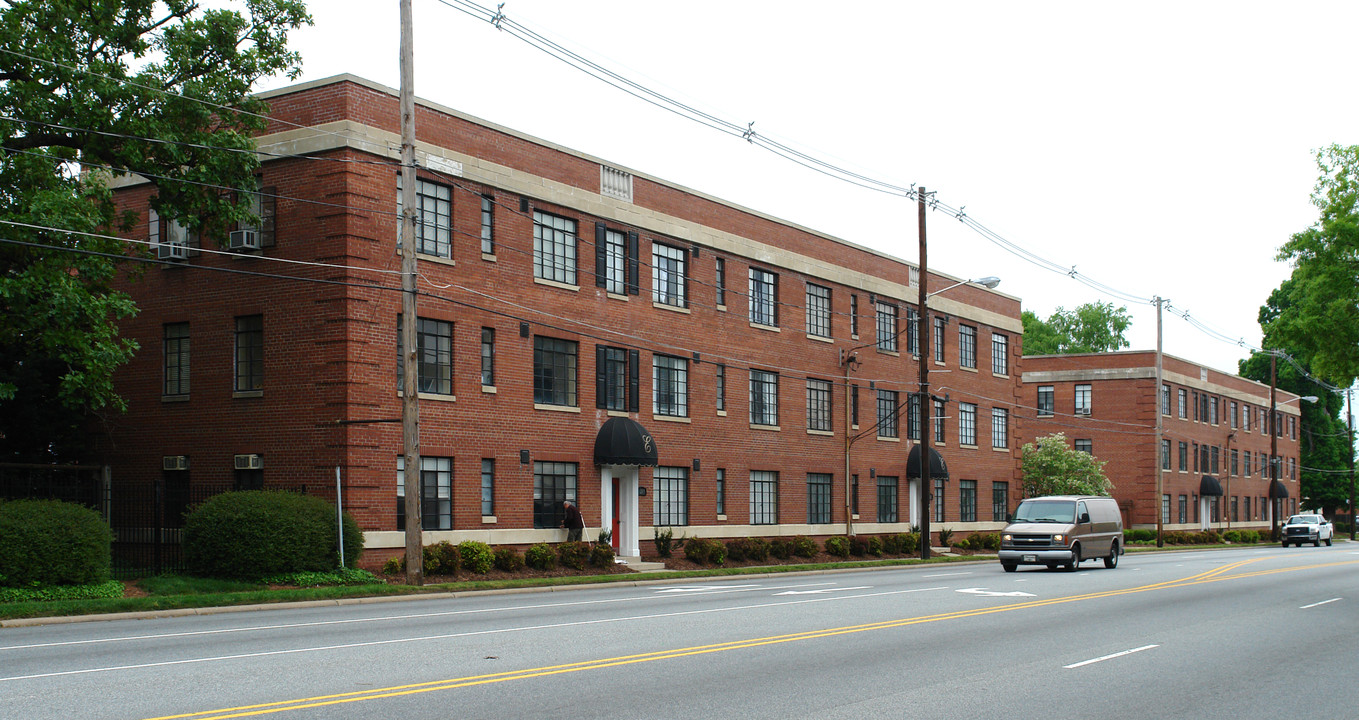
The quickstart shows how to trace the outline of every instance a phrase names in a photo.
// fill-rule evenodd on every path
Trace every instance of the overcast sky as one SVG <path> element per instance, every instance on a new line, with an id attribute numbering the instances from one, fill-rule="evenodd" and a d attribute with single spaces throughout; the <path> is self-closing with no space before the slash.
<path id="1" fill-rule="evenodd" d="M 1359 100 L 1351 35 L 1359 20 L 1357 2 L 1036 2 L 681 2 L 508 0 L 506 16 L 636 82 L 831 162 L 898 185 L 919 184 L 1022 249 L 1148 302 L 1131 303 L 1025 261 L 942 212 L 929 214 L 929 267 L 959 277 L 1000 276 L 1000 288 L 1040 316 L 1096 300 L 1127 306 L 1134 320 L 1128 335 L 1133 350 L 1155 348 L 1154 295 L 1232 338 L 1259 345 L 1258 308 L 1290 271 L 1273 258 L 1279 245 L 1317 219 L 1309 198 L 1317 176 L 1314 151 L 1329 144 L 1359 144 Z M 438 0 L 414 0 L 417 96 L 653 176 L 915 262 L 918 243 L 914 202 L 831 179 L 631 97 Z M 347 72 L 396 88 L 399 82 L 397 0 L 321 0 L 310 4 L 316 25 L 293 36 L 308 81 Z M 1248 351 L 1165 314 L 1165 352 L 1232 373 Z M 260 90 L 291 84 L 272 78 Z"/>

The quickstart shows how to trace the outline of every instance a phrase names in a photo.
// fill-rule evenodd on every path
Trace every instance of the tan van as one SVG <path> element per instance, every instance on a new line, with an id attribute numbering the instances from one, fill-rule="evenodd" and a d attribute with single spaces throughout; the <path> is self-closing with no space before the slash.
<path id="1" fill-rule="evenodd" d="M 1063 565 L 1067 570 L 1075 570 L 1081 561 L 1102 558 L 1106 568 L 1116 568 L 1122 549 L 1122 520 L 1116 501 L 1108 497 L 1086 496 L 1051 496 L 1023 499 L 1001 534 L 1000 562 L 1007 573 L 1015 571 L 1018 565 L 1045 565 L 1051 570 Z"/>

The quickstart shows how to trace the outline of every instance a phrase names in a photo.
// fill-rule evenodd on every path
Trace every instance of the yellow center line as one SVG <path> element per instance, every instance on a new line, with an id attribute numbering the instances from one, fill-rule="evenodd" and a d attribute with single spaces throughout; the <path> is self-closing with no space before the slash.
<path id="1" fill-rule="evenodd" d="M 1130 588 L 1089 593 L 1042 600 L 1027 601 L 998 606 L 955 611 L 924 616 L 689 647 L 542 667 L 304 698 L 152 718 L 147 720 L 222 720 L 401 696 L 622 666 L 626 665 L 880 630 L 1098 599 L 1309 569 L 1359 564 L 1356 560 L 1228 574 L 1265 558 L 1253 558 L 1228 564 L 1189 577 Z"/>

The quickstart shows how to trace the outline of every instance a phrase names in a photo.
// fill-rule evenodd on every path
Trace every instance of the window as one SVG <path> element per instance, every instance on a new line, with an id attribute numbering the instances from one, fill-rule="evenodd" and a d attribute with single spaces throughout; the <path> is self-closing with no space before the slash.
<path id="1" fill-rule="evenodd" d="M 851 426 L 857 429 L 859 426 L 859 387 L 855 384 L 850 386 L 851 421 Z"/>
<path id="2" fill-rule="evenodd" d="M 778 375 L 772 372 L 752 369 L 750 373 L 750 423 L 755 425 L 772 426 L 778 426 Z"/>
<path id="3" fill-rule="evenodd" d="M 1179 455 L 1178 470 L 1181 472 L 1188 472 L 1188 446 L 1187 442 L 1181 441 L 1178 446 L 1179 450 Z"/>
<path id="4" fill-rule="evenodd" d="M 976 522 L 976 480 L 959 480 L 960 522 Z"/>
<path id="5" fill-rule="evenodd" d="M 830 338 L 832 334 L 831 319 L 831 292 L 830 288 L 808 283 L 806 293 L 806 331 L 809 336 Z"/>
<path id="6" fill-rule="evenodd" d="M 256 232 L 257 240 L 260 248 L 276 246 L 276 235 L 275 228 L 277 187 L 264 187 L 261 178 L 255 178 L 255 187 L 253 192 L 249 193 L 247 201 L 250 207 L 254 220 L 243 220 L 237 224 L 237 229 Z"/>
<path id="7" fill-rule="evenodd" d="M 545 529 L 556 529 L 564 522 L 564 502 L 569 500 L 575 503 L 577 499 L 577 464 L 569 462 L 548 462 L 534 461 L 534 483 L 533 508 L 534 528 Z"/>
<path id="8" fill-rule="evenodd" d="M 1210 452 L 1210 459 L 1211 473 L 1214 475 L 1218 475 L 1220 471 L 1220 448 L 1217 446 L 1212 446 L 1209 448 Z"/>
<path id="9" fill-rule="evenodd" d="M 1162 439 L 1161 456 L 1161 466 L 1163 470 L 1171 470 L 1171 447 L 1170 440 L 1166 439 Z"/>
<path id="10" fill-rule="evenodd" d="M 451 257 L 452 200 L 450 187 L 417 178 L 416 199 L 417 210 L 416 219 L 416 253 L 445 258 Z M 397 204 L 398 216 L 402 218 L 399 222 L 399 228 L 404 228 L 402 178 L 398 174 L 397 181 Z M 403 244 L 398 233 L 398 248 Z"/>
<path id="11" fill-rule="evenodd" d="M 494 230 L 494 213 L 495 201 L 493 196 L 484 194 L 481 198 L 481 253 L 488 255 L 495 255 Z"/>
<path id="12" fill-rule="evenodd" d="M 995 449 L 1008 449 L 1008 410 L 1004 408 L 992 408 L 992 447 Z"/>
<path id="13" fill-rule="evenodd" d="M 190 349 L 189 322 L 168 323 L 163 326 L 163 396 L 188 396 L 190 389 Z"/>
<path id="14" fill-rule="evenodd" d="M 263 389 L 264 360 L 263 323 L 262 315 L 235 317 L 235 391 L 240 392 L 259 391 Z"/>
<path id="15" fill-rule="evenodd" d="M 1251 430 L 1251 419 L 1253 412 L 1250 406 L 1242 404 L 1242 418 L 1244 430 L 1248 432 Z"/>
<path id="16" fill-rule="evenodd" d="M 1207 404 L 1208 416 L 1208 421 L 1213 425 L 1219 425 L 1219 399 L 1216 397 L 1205 397 Z"/>
<path id="17" fill-rule="evenodd" d="M 424 318 L 417 318 L 416 328 L 417 348 L 417 392 L 422 393 L 449 395 L 453 394 L 451 378 L 453 365 L 452 344 L 452 323 Z M 398 370 L 398 389 L 403 388 L 405 367 L 403 334 L 398 326 L 397 338 Z"/>
<path id="18" fill-rule="evenodd" d="M 777 326 L 777 274 L 756 268 L 750 268 L 749 275 L 749 320 L 755 324 L 769 326 Z"/>
<path id="19" fill-rule="evenodd" d="M 628 281 L 628 266 L 627 259 L 636 255 L 628 253 L 628 236 L 622 232 L 608 229 L 602 224 L 596 224 L 596 285 L 604 287 L 606 292 L 621 295 L 629 294 Z"/>
<path id="20" fill-rule="evenodd" d="M 534 277 L 540 279 L 571 285 L 577 285 L 577 230 L 575 221 L 534 210 Z"/>
<path id="21" fill-rule="evenodd" d="M 716 375 L 715 390 L 715 403 L 717 412 L 726 412 L 725 402 L 726 388 L 726 367 L 722 364 L 717 364 L 715 371 Z"/>
<path id="22" fill-rule="evenodd" d="M 263 489 L 263 469 L 240 469 L 234 470 L 234 489 L 238 491 L 253 490 L 259 490 Z"/>
<path id="23" fill-rule="evenodd" d="M 1182 524 L 1187 522 L 1187 511 L 1188 499 L 1186 495 L 1182 494 L 1178 496 L 1178 518 L 1177 522 Z"/>
<path id="24" fill-rule="evenodd" d="M 1244 451 L 1242 455 L 1242 470 L 1241 475 L 1245 477 L 1250 477 L 1252 472 L 1252 455 L 1251 451 Z"/>
<path id="25" fill-rule="evenodd" d="M 807 430 L 828 432 L 832 431 L 831 409 L 832 385 L 830 381 L 811 379 L 807 380 Z"/>
<path id="26" fill-rule="evenodd" d="M 856 516 L 859 514 L 859 474 L 851 474 L 851 513 Z"/>
<path id="27" fill-rule="evenodd" d="M 934 349 L 934 361 L 941 364 L 945 362 L 945 329 L 946 321 L 942 318 L 935 318 L 933 326 L 934 328 Z"/>
<path id="28" fill-rule="evenodd" d="M 1191 393 L 1191 404 L 1193 411 L 1193 420 L 1197 422 L 1201 419 L 1200 412 L 1199 394 L 1196 391 Z"/>
<path id="29" fill-rule="evenodd" d="M 720 307 L 725 307 L 726 303 L 725 299 L 726 283 L 725 260 L 722 258 L 715 258 L 715 280 L 714 282 L 716 294 L 715 303 Z"/>
<path id="30" fill-rule="evenodd" d="M 808 473 L 807 478 L 808 500 L 808 524 L 826 524 L 831 522 L 831 490 L 832 478 L 831 474 L 821 473 Z"/>
<path id="31" fill-rule="evenodd" d="M 918 393 L 909 393 L 907 404 L 908 408 L 907 417 L 907 436 L 910 440 L 919 441 L 920 437 L 921 419 L 921 406 L 920 401 L 921 395 Z"/>
<path id="32" fill-rule="evenodd" d="M 877 390 L 877 422 L 878 426 L 877 437 L 894 438 L 899 437 L 898 418 L 898 395 L 897 391 Z"/>
<path id="33" fill-rule="evenodd" d="M 490 387 L 495 385 L 495 329 L 483 327 L 481 331 L 481 385 Z"/>
<path id="34" fill-rule="evenodd" d="M 495 463 L 494 459 L 482 458 L 481 463 L 481 515 L 487 517 L 495 515 L 494 492 Z"/>
<path id="35" fill-rule="evenodd" d="M 688 469 L 684 467 L 673 467 L 657 466 L 654 471 L 654 489 L 653 524 L 657 526 L 681 526 L 688 525 L 688 486 L 689 482 Z"/>
<path id="36" fill-rule="evenodd" d="M 992 332 L 992 371 L 994 375 L 1003 376 L 1008 376 L 1008 336 Z"/>
<path id="37" fill-rule="evenodd" d="M 933 401 L 933 415 L 932 415 L 935 432 L 935 443 L 945 443 L 945 406 L 943 401 L 937 399 Z"/>
<path id="38" fill-rule="evenodd" d="M 919 342 L 920 338 L 919 315 L 915 308 L 907 308 L 906 315 L 906 326 L 905 333 L 907 337 L 907 351 L 913 356 L 918 357 L 920 352 Z"/>
<path id="39" fill-rule="evenodd" d="M 749 512 L 751 525 L 771 525 L 778 524 L 778 473 L 769 471 L 751 471 L 750 478 L 750 505 Z"/>
<path id="40" fill-rule="evenodd" d="M 1055 412 L 1055 395 L 1054 386 L 1039 386 L 1037 389 L 1037 414 L 1040 416 L 1052 416 Z"/>
<path id="41" fill-rule="evenodd" d="M 976 404 L 962 402 L 958 404 L 959 424 L 959 445 L 976 446 L 976 420 L 977 408 Z"/>
<path id="42" fill-rule="evenodd" d="M 199 245 L 197 233 L 191 231 L 178 220 L 161 218 L 155 208 L 149 208 L 148 213 L 148 237 L 150 245 L 160 259 L 181 259 L 189 257 L 191 249 Z"/>
<path id="43" fill-rule="evenodd" d="M 1233 447 L 1230 451 L 1230 475 L 1234 476 L 1239 474 L 1239 450 Z"/>
<path id="44" fill-rule="evenodd" d="M 976 328 L 971 326 L 959 324 L 959 363 L 961 367 L 974 369 L 977 367 L 976 358 Z"/>
<path id="45" fill-rule="evenodd" d="M 941 478 L 933 479 L 934 487 L 934 522 L 945 522 L 946 492 L 945 480 Z"/>
<path id="46" fill-rule="evenodd" d="M 850 300 L 850 315 L 851 337 L 857 339 L 859 334 L 858 313 L 858 296 L 851 293 Z"/>
<path id="47" fill-rule="evenodd" d="M 1076 415 L 1090 415 L 1092 411 L 1092 386 L 1089 384 L 1077 384 L 1075 387 L 1075 398 L 1074 411 Z"/>
<path id="48" fill-rule="evenodd" d="M 1171 523 L 1171 496 L 1168 494 L 1162 494 L 1161 511 L 1161 523 Z"/>
<path id="49" fill-rule="evenodd" d="M 893 523 L 900 522 L 899 515 L 899 482 L 897 477 L 889 476 L 878 476 L 877 481 L 877 518 L 880 523 Z"/>
<path id="50" fill-rule="evenodd" d="M 1093 447 L 1091 439 L 1074 439 L 1074 449 L 1079 452 L 1083 452 L 1089 454 L 1093 454 Z"/>
<path id="51" fill-rule="evenodd" d="M 687 269 L 686 252 L 681 249 L 658 243 L 653 243 L 652 271 L 653 279 L 653 302 L 675 307 L 687 307 Z"/>
<path id="52" fill-rule="evenodd" d="M 688 394 L 687 369 L 688 361 L 684 358 L 662 355 L 653 355 L 653 413 L 657 415 L 677 417 L 688 417 L 687 398 Z"/>
<path id="53" fill-rule="evenodd" d="M 897 312 L 896 305 L 879 301 L 875 304 L 876 314 L 877 350 L 889 352 L 898 352 Z"/>
<path id="54" fill-rule="evenodd" d="M 996 481 L 992 483 L 993 494 L 992 501 L 993 505 L 992 514 L 992 520 L 995 522 L 1004 522 L 1008 520 L 1008 482 L 1004 481 Z"/>
<path id="55" fill-rule="evenodd" d="M 1237 401 L 1231 401 L 1229 407 L 1229 415 L 1230 427 L 1234 429 L 1239 428 L 1239 407 Z"/>
<path id="56" fill-rule="evenodd" d="M 426 530 L 449 530 L 452 526 L 452 504 L 451 495 L 453 460 L 447 457 L 431 457 L 421 456 L 420 487 L 421 529 Z M 405 504 L 405 456 L 397 456 L 397 530 L 406 530 Z"/>
<path id="57" fill-rule="evenodd" d="M 1170 386 L 1163 383 L 1161 390 L 1161 413 L 1166 416 L 1170 415 L 1171 399 Z"/>
<path id="58" fill-rule="evenodd" d="M 577 407 L 577 342 L 542 336 L 534 336 L 534 399 L 537 404 Z"/>
<path id="59" fill-rule="evenodd" d="M 715 487 L 715 498 L 716 514 L 721 515 L 726 515 L 725 502 L 725 469 L 720 468 L 716 470 Z"/>
<path id="60" fill-rule="evenodd" d="M 639 351 L 600 345 L 596 347 L 596 408 L 622 412 L 637 412 L 639 403 Z"/>
<path id="61" fill-rule="evenodd" d="M 1182 419 L 1188 419 L 1188 410 L 1187 406 L 1188 400 L 1188 394 L 1186 389 L 1182 388 L 1177 390 L 1178 400 L 1178 417 Z"/>

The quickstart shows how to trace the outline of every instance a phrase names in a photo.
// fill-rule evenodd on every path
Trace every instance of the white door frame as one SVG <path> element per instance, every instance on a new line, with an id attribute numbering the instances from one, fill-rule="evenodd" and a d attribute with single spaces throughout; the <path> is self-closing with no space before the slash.
<path id="1" fill-rule="evenodd" d="M 640 547 L 638 523 L 639 498 L 638 491 L 639 468 L 635 466 L 606 465 L 601 467 L 600 478 L 600 490 L 601 528 L 610 528 L 614 511 L 612 485 L 615 477 L 619 484 L 619 524 L 618 537 L 612 538 L 618 557 L 640 557 Z"/>

